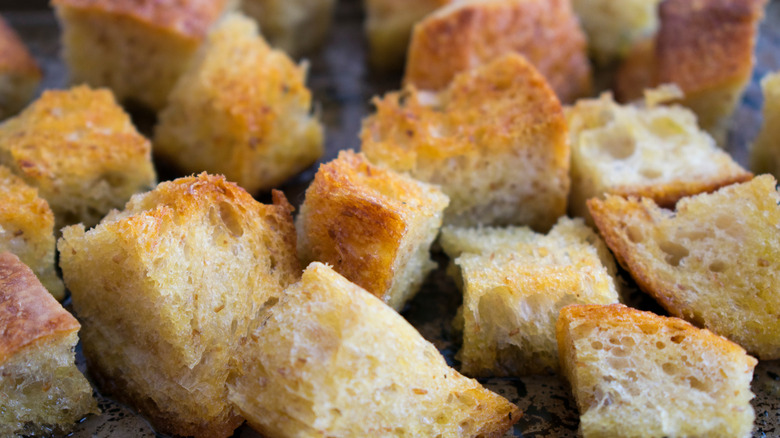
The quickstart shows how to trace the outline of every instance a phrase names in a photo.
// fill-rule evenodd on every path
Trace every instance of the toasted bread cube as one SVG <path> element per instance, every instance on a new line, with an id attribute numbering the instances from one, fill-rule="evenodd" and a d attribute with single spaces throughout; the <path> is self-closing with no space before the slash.
<path id="1" fill-rule="evenodd" d="M 0 15 L 0 120 L 4 119 L 17 113 L 30 101 L 35 93 L 42 78 L 42 71 L 20 38 Z"/>
<path id="2" fill-rule="evenodd" d="M 0 435 L 5 437 L 24 436 L 49 436 L 53 434 L 67 434 L 77 421 L 89 414 L 99 413 L 90 385 L 75 365 L 75 347 L 78 341 L 79 322 L 56 301 L 41 284 L 33 272 L 12 253 L 0 252 L 0 364 Z"/>
<path id="3" fill-rule="evenodd" d="M 766 76 L 761 83 L 764 98 L 763 111 L 763 122 L 761 130 L 752 148 L 750 157 L 752 170 L 758 173 L 771 173 L 777 178 L 780 174 L 780 71 Z"/>
<path id="4" fill-rule="evenodd" d="M 673 207 L 680 198 L 700 193 L 713 191 L 723 186 L 752 179 L 752 175 L 732 160 L 728 154 L 718 148 L 712 137 L 697 126 L 696 117 L 691 111 L 678 105 L 662 106 L 618 105 L 608 93 L 597 99 L 581 100 L 566 110 L 571 141 L 571 166 L 572 188 L 569 198 L 569 209 L 572 214 L 591 220 L 586 203 L 588 199 L 609 194 L 652 198 L 658 204 L 664 207 Z"/>
<path id="5" fill-rule="evenodd" d="M 510 54 L 477 69 L 459 74 L 448 89 L 438 94 L 419 92 L 412 86 L 400 93 L 395 92 L 375 101 L 377 112 L 365 120 L 361 135 L 363 152 L 372 162 L 406 173 L 419 180 L 439 185 L 452 202 L 445 212 L 444 223 L 463 226 L 484 225 L 529 225 L 536 229 L 547 230 L 564 214 L 569 187 L 569 148 L 566 121 L 559 100 L 541 75 L 518 54 Z"/>
<path id="6" fill-rule="evenodd" d="M 651 295 L 671 314 L 708 329 L 737 343 L 763 360 L 780 358 L 780 284 L 776 273 L 780 266 L 780 234 L 776 231 L 780 225 L 780 196 L 775 189 L 776 182 L 770 175 L 762 175 L 747 183 L 731 185 L 711 194 L 704 194 L 682 199 L 674 212 L 660 208 L 651 200 L 608 196 L 605 200 L 593 199 L 588 202 L 591 213 L 602 235 L 622 266 L 629 271 L 641 289 Z"/>
<path id="7" fill-rule="evenodd" d="M 151 160 L 151 143 L 137 132 L 130 119 L 108 90 L 92 90 L 82 85 L 68 90 L 52 90 L 44 92 L 42 96 L 17 116 L 0 125 L 0 164 L 7 166 L 27 183 L 37 188 L 40 196 L 48 202 L 55 215 L 56 231 L 66 225 L 81 222 L 88 227 L 95 224 L 112 209 L 120 207 L 134 194 L 154 187 L 156 176 Z"/>
<path id="8" fill-rule="evenodd" d="M 430 258 L 429 250 L 440 229 L 444 210 L 448 204 L 448 198 L 436 187 L 370 164 L 362 154 L 344 151 L 333 161 L 321 166 L 308 189 L 297 220 L 299 255 L 304 262 L 319 261 L 330 265 L 343 276 L 367 290 L 398 311 L 415 295 L 429 272 L 438 266 Z"/>
<path id="9" fill-rule="evenodd" d="M 191 59 L 212 26 L 224 12 L 233 8 L 236 0 L 190 0 L 168 1 L 108 0 L 52 0 L 62 28 L 63 56 L 69 70 L 71 83 L 76 84 L 86 83 L 94 87 L 109 87 L 120 101 L 131 100 L 158 111 L 165 105 L 167 97 L 178 78 L 182 75 Z"/>
<path id="10" fill-rule="evenodd" d="M 368 38 L 370 61 L 374 68 L 387 71 L 400 69 L 404 64 L 413 26 L 427 15 L 440 7 L 452 2 L 454 0 L 363 0 L 366 15 L 365 30 Z"/>
<path id="11" fill-rule="evenodd" d="M 8 168 L 0 165 L 0 252 L 10 251 L 34 272 L 46 289 L 60 302 L 65 296 L 64 285 L 55 271 L 55 255 L 54 216 L 47 202 L 38 196 L 38 191 L 11 173 Z"/>
<path id="12" fill-rule="evenodd" d="M 557 337 L 561 354 L 561 368 L 571 385 L 580 413 L 580 431 L 583 437 L 695 437 L 750 437 L 753 426 L 754 411 L 750 404 L 753 394 L 749 389 L 756 361 L 737 345 L 707 330 L 699 329 L 679 319 L 663 317 L 617 304 L 608 306 L 582 305 L 567 306 L 561 311 L 557 327 Z"/>
<path id="13" fill-rule="evenodd" d="M 243 0 L 241 4 L 243 11 L 248 15 L 258 21 L 263 35 L 271 45 L 284 51 L 294 58 L 312 51 L 320 46 L 325 42 L 332 24 L 336 0 Z"/>
<path id="14" fill-rule="evenodd" d="M 592 86 L 590 65 L 586 53 L 586 40 L 573 11 L 569 0 L 462 0 L 439 9 L 415 25 L 409 49 L 404 82 L 425 90 L 440 90 L 446 88 L 458 73 L 470 70 L 509 53 L 518 53 L 527 58 L 547 80 L 562 102 L 569 102 L 590 94 Z"/>
<path id="15" fill-rule="evenodd" d="M 259 35 L 256 24 L 240 14 L 231 14 L 210 35 L 201 52 L 173 90 L 168 105 L 161 114 L 154 138 L 155 153 L 186 172 L 208 171 L 222 174 L 252 193 L 272 188 L 314 163 L 323 153 L 323 127 L 311 113 L 311 93 L 305 86 L 305 68 L 294 64 L 284 52 L 271 49 Z"/>
<path id="16" fill-rule="evenodd" d="M 474 253 L 464 253 L 454 260 L 462 275 L 464 299 L 463 310 L 463 345 L 459 355 L 462 365 L 461 372 L 473 377 L 514 376 L 554 372 L 558 370 L 558 348 L 555 336 L 555 326 L 560 309 L 567 304 L 614 304 L 619 300 L 611 270 L 602 261 L 598 246 L 600 239 L 580 220 L 562 219 L 547 236 L 535 234 L 531 241 L 518 232 L 520 239 L 508 241 L 492 249 Z M 609 260 L 613 271 L 615 261 Z M 482 230 L 489 237 L 493 233 Z"/>
<path id="17" fill-rule="evenodd" d="M 350 282 L 325 265 L 313 262 L 306 270 L 301 281 L 289 287 L 249 337 L 246 347 L 252 358 L 230 386 L 230 399 L 254 428 L 265 436 L 284 437 L 357 437 L 380 436 L 441 437 L 478 437 L 501 436 L 521 417 L 518 408 L 502 397 L 485 389 L 477 381 L 466 378 L 447 366 L 441 354 L 398 314 L 366 291 Z"/>
<path id="18" fill-rule="evenodd" d="M 122 212 L 115 211 L 89 232 L 81 224 L 65 228 L 58 245 L 65 283 L 71 291 L 74 309 L 83 321 L 82 341 L 91 372 L 104 391 L 140 411 L 160 433 L 201 437 L 229 437 L 243 420 L 227 400 L 227 379 L 241 366 L 242 344 L 254 319 L 268 300 L 274 300 L 286 286 L 296 281 L 300 274 L 295 245 L 295 232 L 289 203 L 276 191 L 274 206 L 259 204 L 244 190 L 221 177 L 204 174 L 162 183 L 153 191 L 133 197 Z"/>

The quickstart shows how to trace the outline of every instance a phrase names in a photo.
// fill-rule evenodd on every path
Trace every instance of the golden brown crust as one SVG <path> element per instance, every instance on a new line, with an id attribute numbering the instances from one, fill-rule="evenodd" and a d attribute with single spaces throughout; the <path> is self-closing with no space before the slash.
<path id="1" fill-rule="evenodd" d="M 8 73 L 12 73 L 39 78 L 43 75 L 38 65 L 14 30 L 8 24 L 0 15 L 0 74 Z"/>
<path id="2" fill-rule="evenodd" d="M 621 63 L 616 74 L 614 88 L 615 96 L 618 102 L 623 103 L 632 102 L 643 98 L 645 90 L 655 87 L 656 66 L 655 45 L 655 38 L 647 38 L 637 42 L 630 50 L 627 56 Z"/>
<path id="3" fill-rule="evenodd" d="M 40 283 L 34 273 L 13 254 L 7 252 L 0 254 L 0 363 L 4 362 L 18 351 L 35 342 L 56 336 L 61 337 L 78 330 L 80 326 L 77 320 L 58 303 Z"/>
<path id="4" fill-rule="evenodd" d="M 708 180 L 694 181 L 680 181 L 669 184 L 652 185 L 641 187 L 616 187 L 609 190 L 610 194 L 621 196 L 621 197 L 652 198 L 657 205 L 664 208 L 673 208 L 678 201 L 682 198 L 702 193 L 708 193 L 713 192 L 723 187 L 737 183 L 741 183 L 749 181 L 753 178 L 753 174 L 747 171 L 743 171 L 736 175 L 728 175 L 720 178 L 714 177 Z"/>

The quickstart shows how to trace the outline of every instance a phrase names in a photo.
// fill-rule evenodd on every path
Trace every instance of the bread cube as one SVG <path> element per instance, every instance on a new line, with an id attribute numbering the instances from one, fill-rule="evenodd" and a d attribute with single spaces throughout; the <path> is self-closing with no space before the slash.
<path id="1" fill-rule="evenodd" d="M 19 257 L 21 261 L 31 269 L 46 288 L 60 302 L 65 296 L 64 285 L 56 273 L 55 266 L 54 216 L 47 202 L 39 197 L 37 190 L 24 183 L 20 178 L 12 174 L 8 168 L 0 165 L 0 253 L 8 251 Z"/>
<path id="2" fill-rule="evenodd" d="M 17 113 L 30 101 L 35 93 L 42 78 L 42 71 L 20 38 L 0 15 L 0 120 L 4 119 Z"/>
<path id="3" fill-rule="evenodd" d="M 780 293 L 780 279 L 776 274 L 780 266 L 780 234 L 776 231 L 780 225 L 780 196 L 776 191 L 774 178 L 764 174 L 749 182 L 725 187 L 712 194 L 704 194 L 682 199 L 674 212 L 660 208 L 651 200 L 611 196 L 588 201 L 590 211 L 600 232 L 622 266 L 629 271 L 641 289 L 655 298 L 671 315 L 682 318 L 732 340 L 763 360 L 780 359 Z"/>
<path id="4" fill-rule="evenodd" d="M 312 51 L 322 45 L 326 40 L 332 24 L 336 0 L 243 0 L 241 4 L 243 11 L 248 15 L 258 21 L 263 35 L 273 46 L 283 50 L 291 56 L 296 57 Z"/>
<path id="5" fill-rule="evenodd" d="M 473 377 L 514 376 L 554 372 L 558 370 L 558 350 L 555 335 L 555 326 L 560 309 L 567 304 L 609 304 L 618 302 L 618 296 L 612 274 L 602 261 L 597 246 L 586 239 L 601 240 L 580 220 L 563 219 L 548 235 L 534 235 L 532 240 L 518 239 L 479 253 L 464 253 L 454 260 L 462 275 L 464 299 L 463 310 L 463 345 L 459 355 L 462 365 L 461 372 Z M 613 271 L 615 262 L 610 260 Z"/>
<path id="6" fill-rule="evenodd" d="M 570 383 L 580 412 L 580 431 L 583 437 L 684 437 L 750 437 L 753 426 L 754 411 L 750 404 L 753 394 L 749 387 L 757 361 L 737 345 L 706 330 L 699 329 L 677 318 L 666 318 L 620 305 L 600 306 L 566 306 L 561 312 L 557 327 L 557 337 L 561 354 L 561 367 Z"/>
<path id="7" fill-rule="evenodd" d="M 713 191 L 723 186 L 750 180 L 753 176 L 732 160 L 728 154 L 718 148 L 713 138 L 697 126 L 696 117 L 691 111 L 681 106 L 623 105 L 616 104 L 610 94 L 604 94 L 600 98 L 581 100 L 566 110 L 570 133 L 572 162 L 571 167 L 572 188 L 569 198 L 569 210 L 574 215 L 590 219 L 586 203 L 588 199 L 606 194 L 647 197 L 664 207 L 673 207 L 680 198 L 700 193 Z"/>
<path id="8" fill-rule="evenodd" d="M 235 7 L 236 0 L 180 0 L 176 1 L 122 0 L 52 0 L 62 29 L 63 58 L 69 70 L 71 84 L 85 83 L 95 87 L 109 87 L 120 101 L 131 100 L 158 111 L 165 105 L 167 97 L 177 80 L 182 74 L 211 27 L 225 11 Z"/>
<path id="9" fill-rule="evenodd" d="M 0 125 L 0 164 L 7 166 L 27 183 L 37 188 L 40 196 L 48 202 L 55 215 L 56 231 L 66 225 L 81 222 L 88 227 L 95 224 L 112 209 L 121 207 L 133 194 L 154 187 L 156 176 L 151 160 L 150 142 L 137 132 L 130 119 L 108 90 L 92 90 L 82 85 L 68 90 L 52 90 L 44 92 L 42 96 L 17 116 Z"/>
<path id="10" fill-rule="evenodd" d="M 517 54 L 509 54 L 475 70 L 459 74 L 449 88 L 438 94 L 417 91 L 414 87 L 407 87 L 405 91 L 389 93 L 384 98 L 375 100 L 377 112 L 365 120 L 361 134 L 362 150 L 370 161 L 406 173 L 419 180 L 439 185 L 450 198 L 450 205 L 445 212 L 444 223 L 463 226 L 486 225 L 527 225 L 540 230 L 548 230 L 565 211 L 569 184 L 569 145 L 565 117 L 559 101 L 545 80 L 530 63 Z"/>
<path id="11" fill-rule="evenodd" d="M 758 173 L 771 173 L 776 177 L 780 176 L 780 72 L 776 72 L 765 77 L 761 83 L 764 98 L 763 109 L 763 125 L 750 152 L 751 169 Z"/>
<path id="12" fill-rule="evenodd" d="M 0 252 L 0 349 L 0 435 L 5 437 L 24 436 L 50 436 L 54 434 L 67 434 L 77 421 L 89 414 L 99 413 L 90 385 L 75 365 L 75 347 L 78 341 L 79 322 L 58 303 L 41 284 L 33 272 L 12 253 Z"/>
<path id="13" fill-rule="evenodd" d="M 256 23 L 240 14 L 231 14 L 212 32 L 202 50 L 171 93 L 168 105 L 161 113 L 154 140 L 155 154 L 187 173 L 205 171 L 222 174 L 252 193 L 272 188 L 314 163 L 323 153 L 323 127 L 311 113 L 311 93 L 305 86 L 305 68 L 295 65 L 284 52 L 272 50 L 259 35 Z"/>
<path id="14" fill-rule="evenodd" d="M 448 198 L 436 187 L 370 164 L 362 154 L 356 154 L 351 151 L 342 151 L 336 160 L 321 166 L 308 189 L 297 220 L 299 255 L 304 262 L 319 261 L 330 265 L 343 276 L 372 293 L 398 311 L 415 295 L 429 272 L 438 266 L 430 258 L 429 250 L 440 229 L 444 210 L 448 204 Z"/>
<path id="15" fill-rule="evenodd" d="M 519 53 L 528 59 L 548 81 L 562 102 L 570 102 L 590 94 L 592 86 L 590 65 L 586 53 L 586 40 L 571 6 L 570 0 L 463 0 L 439 9 L 414 26 L 406 67 L 404 82 L 428 90 L 442 90 L 460 73 L 487 63 L 508 53 Z"/>
<path id="16" fill-rule="evenodd" d="M 154 191 L 133 197 L 122 212 L 114 211 L 89 232 L 81 224 L 65 228 L 58 245 L 65 283 L 72 293 L 73 305 L 83 324 L 82 341 L 91 372 L 104 392 L 129 405 L 146 417 L 159 433 L 201 437 L 228 437 L 244 421 L 228 401 L 226 380 L 242 366 L 242 347 L 251 323 L 270 299 L 275 301 L 284 288 L 298 279 L 301 271 L 295 252 L 295 232 L 289 204 L 281 193 L 276 191 L 274 205 L 261 205 L 244 190 L 221 177 L 204 174 L 162 183 Z"/>
<path id="17" fill-rule="evenodd" d="M 447 366 L 441 354 L 399 315 L 369 293 L 350 282 L 325 265 L 313 262 L 305 271 L 301 281 L 288 288 L 249 337 L 246 348 L 253 358 L 230 385 L 230 399 L 256 430 L 265 436 L 283 437 L 365 437 L 374 436 L 447 437 L 478 437 L 501 436 L 521 417 L 518 408 L 502 397 L 483 388 L 477 381 L 466 378 Z"/>

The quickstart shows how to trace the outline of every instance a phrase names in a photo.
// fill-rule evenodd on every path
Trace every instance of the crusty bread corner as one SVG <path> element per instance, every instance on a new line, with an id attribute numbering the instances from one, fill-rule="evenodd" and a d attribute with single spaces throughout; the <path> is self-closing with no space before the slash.
<path id="1" fill-rule="evenodd" d="M 749 387 L 757 361 L 737 345 L 706 330 L 699 329 L 677 318 L 668 318 L 616 304 L 611 306 L 575 305 L 564 307 L 557 322 L 557 337 L 561 354 L 561 368 L 571 385 L 580 413 L 580 431 L 584 437 L 687 436 L 730 437 L 750 437 L 755 413 L 749 402 L 754 397 Z"/>
<path id="2" fill-rule="evenodd" d="M 151 160 L 151 143 L 136 130 L 127 114 L 117 103 L 110 91 L 104 89 L 94 90 L 83 85 L 66 90 L 49 90 L 17 116 L 0 125 L 0 164 L 5 165 L 28 184 L 37 188 L 40 196 L 48 202 L 55 215 L 55 231 L 68 224 L 82 222 L 88 227 L 95 224 L 112 209 L 121 207 L 135 193 L 147 190 L 155 184 L 156 176 Z"/>
<path id="3" fill-rule="evenodd" d="M 45 289 L 32 271 L 13 254 L 0 251 L 0 325 L 2 332 L 0 339 L 0 396 L 0 436 L 39 436 L 68 433 L 77 421 L 90 414 L 99 412 L 90 385 L 76 367 L 74 349 L 78 340 L 79 323 Z"/>
<path id="4" fill-rule="evenodd" d="M 207 171 L 222 174 L 252 193 L 273 188 L 312 164 L 323 154 L 323 126 L 312 112 L 311 92 L 305 86 L 306 68 L 294 63 L 284 52 L 271 49 L 259 34 L 256 22 L 236 12 L 227 16 L 213 31 L 187 71 L 177 83 L 169 98 L 167 107 L 161 113 L 154 137 L 155 155 L 169 162 L 185 172 Z"/>
<path id="5" fill-rule="evenodd" d="M 47 202 L 38 196 L 38 191 L 13 174 L 4 166 L 0 165 L 0 252 L 9 251 L 14 254 L 33 271 L 44 286 L 59 301 L 65 298 L 64 285 L 58 276 L 55 267 L 55 255 L 54 216 Z"/>
<path id="6" fill-rule="evenodd" d="M 439 188 L 413 179 L 393 171 L 370 164 L 362 154 L 356 154 L 351 151 L 342 151 L 336 159 L 321 166 L 308 189 L 297 220 L 299 254 L 304 263 L 319 261 L 330 265 L 343 276 L 377 296 L 399 312 L 406 302 L 416 294 L 427 275 L 437 266 L 430 258 L 429 250 L 441 227 L 443 212 L 449 201 Z"/>
<path id="7" fill-rule="evenodd" d="M 418 91 L 413 87 L 407 87 L 405 91 L 390 93 L 383 98 L 375 100 L 376 113 L 364 121 L 361 136 L 363 153 L 374 163 L 408 173 L 414 178 L 440 186 L 451 202 L 445 213 L 444 223 L 463 226 L 486 225 L 529 225 L 535 229 L 548 230 L 565 211 L 569 184 L 569 149 L 566 122 L 560 102 L 541 74 L 519 54 L 509 54 L 474 70 L 459 74 L 447 90 L 437 94 Z"/>
<path id="8" fill-rule="evenodd" d="M 704 192 L 710 192 L 734 183 L 749 181 L 754 176 L 741 167 L 726 153 L 718 148 L 712 137 L 697 127 L 695 114 L 680 105 L 661 106 L 641 105 L 618 105 L 610 94 L 606 93 L 596 99 L 583 99 L 566 109 L 570 137 L 572 162 L 571 167 L 572 189 L 569 195 L 569 209 L 572 214 L 591 220 L 586 203 L 589 198 L 600 197 L 607 193 L 623 196 L 649 197 L 662 207 L 673 207 L 680 198 Z"/>
<path id="9" fill-rule="evenodd" d="M 761 129 L 750 152 L 751 170 L 757 173 L 772 173 L 776 178 L 780 177 L 780 71 L 763 77 L 761 84 L 763 93 L 763 121 Z"/>
<path id="10" fill-rule="evenodd" d="M 586 40 L 569 0 L 464 0 L 452 3 L 437 10 L 415 25 L 410 44 L 404 80 L 405 84 L 428 90 L 440 90 L 446 88 L 457 74 L 477 67 L 509 53 L 519 53 L 525 56 L 549 82 L 562 102 L 570 102 L 590 94 L 592 86 L 590 65 L 586 52 Z"/>
<path id="11" fill-rule="evenodd" d="M 20 38 L 4 18 L 0 15 L 0 121 L 15 114 L 23 108 L 32 98 L 42 78 L 42 71 Z"/>
<path id="12" fill-rule="evenodd" d="M 299 279 L 300 267 L 296 254 L 296 240 L 290 205 L 279 191 L 274 194 L 274 205 L 259 204 L 243 189 L 221 177 L 204 174 L 162 183 L 153 191 L 132 197 L 123 211 L 114 211 L 89 232 L 81 224 L 65 228 L 58 245 L 63 276 L 72 294 L 73 305 L 82 322 L 82 339 L 89 370 L 104 391 L 141 412 L 160 433 L 202 437 L 228 437 L 244 421 L 227 400 L 226 380 L 242 363 L 242 350 L 250 325 L 268 301 L 276 299 L 284 287 Z"/>
<path id="13" fill-rule="evenodd" d="M 314 262 L 306 269 L 300 282 L 288 288 L 278 302 L 269 309 L 265 318 L 253 331 L 246 346 L 252 357 L 230 385 L 230 399 L 256 430 L 267 436 L 324 436 L 501 437 L 522 415 L 515 405 L 448 367 L 440 353 L 398 314 L 361 288 L 349 282 L 326 265 Z"/>
<path id="14" fill-rule="evenodd" d="M 336 0 L 242 0 L 241 7 L 246 14 L 257 20 L 264 37 L 268 40 L 271 45 L 285 51 L 292 57 L 297 57 L 310 52 L 322 45 L 326 40 L 332 24 Z"/>
<path id="15" fill-rule="evenodd" d="M 588 202 L 590 211 L 602 235 L 622 266 L 629 271 L 641 289 L 652 296 L 673 315 L 683 318 L 732 340 L 760 358 L 769 360 L 780 358 L 780 322 L 776 316 L 780 309 L 780 297 L 776 292 L 780 286 L 777 274 L 780 257 L 780 239 L 776 231 L 780 223 L 780 197 L 775 189 L 775 180 L 769 175 L 762 175 L 749 182 L 725 187 L 714 193 L 684 198 L 678 203 L 676 211 L 661 209 L 652 200 L 607 196 L 605 200 L 593 199 Z"/>

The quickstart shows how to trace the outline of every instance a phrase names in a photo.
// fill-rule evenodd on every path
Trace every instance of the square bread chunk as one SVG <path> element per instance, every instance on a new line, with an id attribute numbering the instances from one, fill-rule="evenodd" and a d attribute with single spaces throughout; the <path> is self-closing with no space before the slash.
<path id="1" fill-rule="evenodd" d="M 777 275 L 780 265 L 780 194 L 776 193 L 774 177 L 762 175 L 747 183 L 732 185 L 711 194 L 704 194 L 682 199 L 677 205 L 676 212 L 662 209 L 649 199 L 624 198 L 613 196 L 588 201 L 590 211 L 602 235 L 622 266 L 630 272 L 641 289 L 651 295 L 674 316 L 680 317 L 730 339 L 761 359 L 780 359 L 780 279 Z"/>
<path id="2" fill-rule="evenodd" d="M 619 299 L 611 272 L 602 262 L 596 242 L 605 247 L 598 237 L 580 220 L 562 219 L 547 236 L 536 234 L 527 240 L 523 233 L 517 233 L 519 238 L 482 252 L 464 253 L 454 260 L 462 276 L 464 299 L 463 310 L 463 345 L 459 355 L 462 365 L 461 372 L 473 377 L 514 376 L 554 372 L 558 370 L 558 348 L 555 336 L 555 326 L 560 309 L 567 304 L 615 304 Z M 490 231 L 481 231 L 491 241 Z M 615 262 L 610 260 L 613 271 Z"/>
<path id="3" fill-rule="evenodd" d="M 572 107 L 566 109 L 571 141 L 571 166 L 572 188 L 569 197 L 569 210 L 574 215 L 590 219 L 586 203 L 588 199 L 608 193 L 623 196 L 641 196 L 651 198 L 662 207 L 673 207 L 680 198 L 717 189 L 726 185 L 750 180 L 752 175 L 734 162 L 728 154 L 718 148 L 712 137 L 697 126 L 696 117 L 690 110 L 680 106 L 618 105 L 609 94 L 603 94 L 600 98 L 580 100 Z"/>
<path id="4" fill-rule="evenodd" d="M 750 404 L 753 395 L 750 385 L 756 361 L 737 345 L 707 330 L 699 329 L 682 320 L 664 317 L 617 304 L 609 306 L 583 305 L 566 306 L 561 312 L 557 327 L 557 337 L 561 354 L 561 368 L 571 385 L 580 413 L 580 431 L 583 437 L 750 437 L 753 426 L 754 411 Z"/>
<path id="5" fill-rule="evenodd" d="M 25 436 L 48 436 L 68 433 L 77 421 L 89 414 L 99 413 L 90 385 L 75 365 L 75 347 L 78 341 L 79 322 L 56 301 L 41 284 L 33 272 L 13 254 L 0 251 L 0 360 L 0 435 L 4 437 Z"/>
<path id="6" fill-rule="evenodd" d="M 486 225 L 527 225 L 540 230 L 548 230 L 565 211 L 569 185 L 569 144 L 565 117 L 559 100 L 540 73 L 520 55 L 509 54 L 477 69 L 459 74 L 447 90 L 437 94 L 417 91 L 413 86 L 402 92 L 394 92 L 374 101 L 378 111 L 364 121 L 361 134 L 362 150 L 370 161 L 409 174 L 416 179 L 439 185 L 452 202 L 445 212 L 444 223 L 463 226 Z"/>
<path id="7" fill-rule="evenodd" d="M 750 157 L 752 170 L 758 173 L 771 173 L 777 178 L 780 174 L 780 72 L 776 72 L 765 77 L 761 83 L 764 98 L 763 109 L 763 122 L 761 130 L 752 148 Z"/>
<path id="8" fill-rule="evenodd" d="M 0 252 L 10 251 L 34 272 L 43 285 L 60 302 L 65 296 L 64 285 L 55 271 L 55 255 L 54 216 L 47 202 L 38 196 L 38 191 L 11 173 L 8 168 L 0 165 Z"/>
<path id="9" fill-rule="evenodd" d="M 403 82 L 428 90 L 440 90 L 445 88 L 458 73 L 470 70 L 509 53 L 518 53 L 527 58 L 547 80 L 562 102 L 570 102 L 591 93 L 591 70 L 586 51 L 586 40 L 571 6 L 570 0 L 460 0 L 439 9 L 414 26 Z"/>
<path id="10" fill-rule="evenodd" d="M 254 428 L 265 436 L 284 437 L 363 437 L 386 436 L 424 437 L 500 437 L 519 419 L 521 414 L 517 407 L 502 397 L 483 388 L 477 381 L 466 378 L 447 366 L 441 354 L 404 319 L 369 293 L 350 282 L 325 265 L 313 262 L 304 272 L 302 280 L 289 288 L 252 333 L 246 346 L 251 358 L 230 386 L 230 399 Z"/>
<path id="11" fill-rule="evenodd" d="M 244 190 L 220 176 L 202 175 L 161 183 L 154 191 L 133 197 L 122 212 L 114 211 L 89 232 L 81 224 L 65 228 L 58 245 L 63 276 L 72 294 L 74 309 L 83 322 L 82 340 L 90 371 L 105 392 L 141 412 L 160 433 L 201 437 L 229 437 L 243 420 L 228 401 L 226 381 L 241 365 L 241 352 L 251 323 L 269 299 L 275 299 L 285 287 L 300 278 L 300 266 L 296 257 L 295 234 L 290 205 L 280 192 L 275 192 L 274 205 L 261 205 Z"/>
<path id="12" fill-rule="evenodd" d="M 308 190 L 297 220 L 299 254 L 304 263 L 319 261 L 330 265 L 343 276 L 367 290 L 398 311 L 415 295 L 429 272 L 438 266 L 430 258 L 429 250 L 440 229 L 444 210 L 448 204 L 448 198 L 436 187 L 369 163 L 362 154 L 356 154 L 351 151 L 342 151 L 336 160 L 321 166 Z"/>
<path id="13" fill-rule="evenodd" d="M 211 27 L 225 11 L 234 8 L 236 0 L 52 0 L 62 28 L 63 56 L 69 70 L 71 83 L 76 84 L 86 83 L 94 87 L 109 87 L 120 101 L 131 100 L 146 106 L 153 110 L 159 110 L 164 106 L 168 95 Z"/>
<path id="14" fill-rule="evenodd" d="M 151 159 L 151 143 L 137 132 L 130 119 L 108 90 L 92 90 L 82 85 L 68 90 L 48 90 L 20 114 L 0 125 L 0 164 L 7 166 L 27 183 L 37 188 L 40 196 L 48 202 L 55 215 L 56 231 L 66 225 L 81 222 L 90 228 L 112 209 L 120 207 L 135 193 L 154 187 L 156 178 Z"/>
<path id="15" fill-rule="evenodd" d="M 294 58 L 312 51 L 325 43 L 332 24 L 336 0 L 243 0 L 241 4 L 242 10 L 248 15 L 258 21 L 263 35 L 271 45 L 284 51 Z"/>
<path id="16" fill-rule="evenodd" d="M 206 171 L 222 174 L 252 193 L 273 188 L 314 163 L 323 153 L 323 127 L 311 112 L 311 92 L 305 87 L 305 67 L 296 65 L 284 52 L 271 49 L 258 33 L 256 23 L 240 14 L 230 14 L 212 32 L 191 66 L 179 81 L 171 94 L 168 105 L 161 113 L 154 140 L 155 154 L 173 164 L 184 172 Z"/>
<path id="17" fill-rule="evenodd" d="M 42 78 L 42 71 L 20 38 L 5 20 L 0 15 L 0 121 L 17 113 L 31 100 Z"/>

